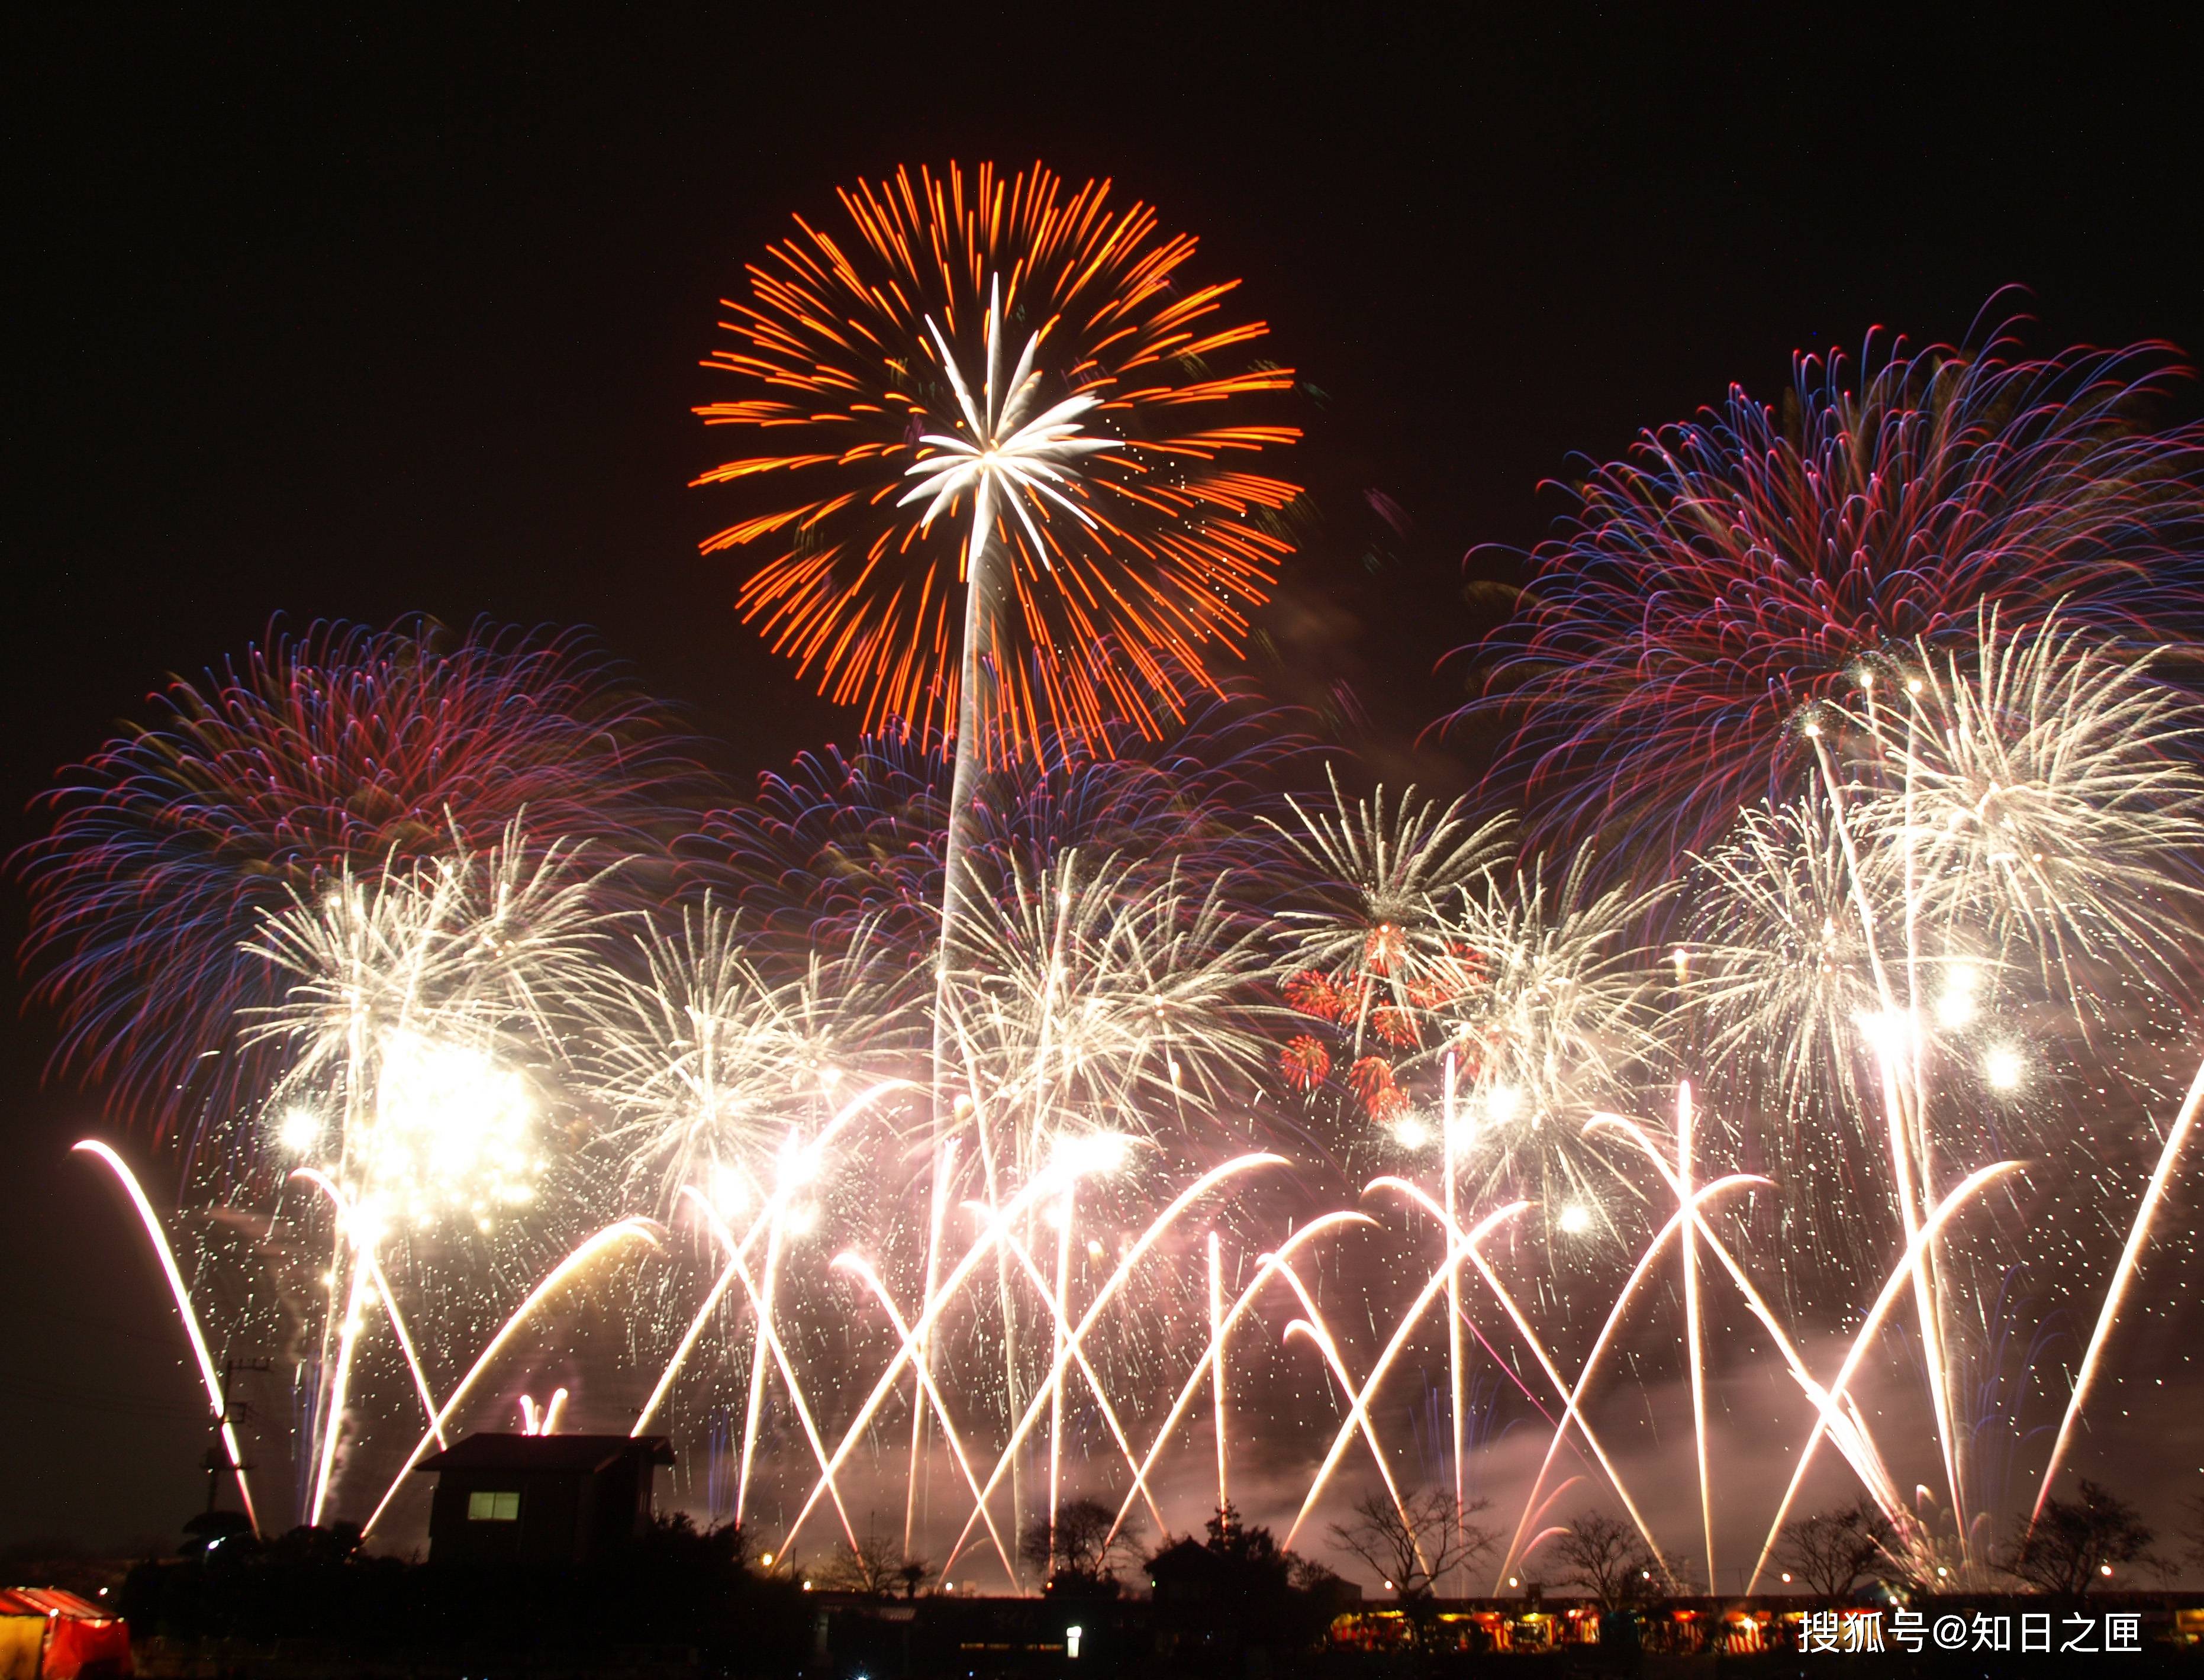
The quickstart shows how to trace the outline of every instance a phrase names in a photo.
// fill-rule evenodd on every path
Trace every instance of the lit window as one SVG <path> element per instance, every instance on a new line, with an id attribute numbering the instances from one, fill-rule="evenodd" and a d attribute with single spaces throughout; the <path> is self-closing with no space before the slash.
<path id="1" fill-rule="evenodd" d="M 516 1491 L 509 1492 L 476 1491 L 469 1494 L 467 1516 L 470 1522 L 484 1521 L 509 1522 L 517 1520 L 519 1514 L 520 1494 Z"/>

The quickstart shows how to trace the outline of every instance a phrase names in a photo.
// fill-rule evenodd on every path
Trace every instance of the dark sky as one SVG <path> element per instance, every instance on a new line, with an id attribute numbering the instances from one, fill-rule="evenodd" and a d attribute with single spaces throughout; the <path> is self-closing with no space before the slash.
<path id="1" fill-rule="evenodd" d="M 1209 20 L 1182 8 L 643 8 L 615 21 L 488 5 L 418 27 L 344 21 L 329 9 L 14 20 L 9 27 L 4 717 L 0 843 L 29 833 L 23 802 L 163 678 L 240 648 L 271 614 L 582 621 L 729 743 L 729 766 L 747 771 L 849 728 L 797 691 L 727 612 L 736 572 L 695 553 L 715 507 L 684 482 L 715 456 L 687 408 L 712 392 L 696 366 L 741 262 L 852 175 L 954 157 L 1109 175 L 1204 239 L 1204 272 L 1241 275 L 1282 354 L 1329 394 L 1291 470 L 1315 485 L 1327 525 L 1287 589 L 1331 627 L 1324 656 L 1365 694 L 1389 764 L 1450 694 L 1432 660 L 1474 628 L 1457 599 L 1460 558 L 1474 542 L 1532 541 L 1554 510 L 1537 482 L 1742 383 L 1772 393 L 1794 348 L 1856 342 L 1872 323 L 1953 338 L 2000 284 L 2031 287 L 2041 346 L 2160 336 L 2204 352 L 2204 285 L 2196 265 L 2198 43 L 2088 8 L 2032 37 L 2006 8 L 1876 21 L 1853 9 L 1673 6 L 1631 14 L 1523 6 L 1528 25 L 1353 20 L 1297 29 L 1283 5 Z M 92 1099 L 38 1082 L 48 1025 L 7 1009 L 0 1066 L 11 1167 L 0 1232 L 0 1541 L 54 1534 L 107 1542 L 170 1530 L 193 1505 L 204 1435 L 162 1296 L 110 1187 L 62 1151 L 96 1117 Z M 1375 572 L 1361 563 L 1372 487 L 1408 508 L 1417 531 Z M 0 932 L 19 937 L 21 895 L 9 886 Z"/>

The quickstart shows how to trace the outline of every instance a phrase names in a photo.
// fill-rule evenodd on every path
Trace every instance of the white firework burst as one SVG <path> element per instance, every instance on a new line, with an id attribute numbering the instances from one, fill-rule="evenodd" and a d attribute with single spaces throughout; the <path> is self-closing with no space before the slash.
<path id="1" fill-rule="evenodd" d="M 1265 967 L 1254 933 L 1229 912 L 1218 881 L 1197 892 L 1170 870 L 1160 881 L 1117 856 L 1091 863 L 1075 848 L 1039 873 L 1015 861 L 1003 892 L 975 900 L 951 962 L 954 1030 L 969 1092 L 1001 1156 L 1022 1180 L 1040 1165 L 1040 1141 L 1065 1130 L 1099 1129 L 1154 1136 L 1207 1115 L 1259 1064 L 1265 1047 L 1247 1013 L 1251 989 Z"/>

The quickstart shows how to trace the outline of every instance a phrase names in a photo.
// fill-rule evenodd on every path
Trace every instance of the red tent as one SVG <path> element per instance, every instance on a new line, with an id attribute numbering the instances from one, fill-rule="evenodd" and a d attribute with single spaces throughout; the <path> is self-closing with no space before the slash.
<path id="1" fill-rule="evenodd" d="M 92 1602 L 57 1588 L 0 1588 L 0 1618 L 27 1634 L 27 1620 L 41 1618 L 44 1631 L 33 1647 L 29 1640 L 0 1640 L 0 1663 L 6 1666 L 6 1680 L 76 1680 L 79 1676 L 127 1676 L 132 1671 L 127 1622 Z"/>

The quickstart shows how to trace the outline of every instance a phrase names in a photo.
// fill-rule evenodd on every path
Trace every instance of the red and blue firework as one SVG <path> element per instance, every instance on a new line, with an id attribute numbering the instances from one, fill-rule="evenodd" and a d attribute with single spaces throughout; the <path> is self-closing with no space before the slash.
<path id="1" fill-rule="evenodd" d="M 1780 403 L 1763 405 L 1734 385 L 1721 408 L 1644 433 L 1628 457 L 1594 466 L 1572 490 L 1575 505 L 1560 535 L 1535 550 L 1518 616 L 1475 651 L 1487 661 L 1484 695 L 1464 713 L 1498 710 L 1516 721 L 1497 774 L 1526 790 L 1543 831 L 1628 836 L 1660 854 L 1709 844 L 1745 805 L 1781 792 L 1800 758 L 1786 728 L 1801 708 L 1845 687 L 1862 659 L 1897 643 L 1969 636 L 1985 602 L 2016 629 L 2059 609 L 2067 623 L 2151 645 L 2193 637 L 2204 622 L 2204 428 L 2148 423 L 2179 368 L 2166 345 L 2071 349 L 2044 359 L 2019 359 L 2009 324 L 1954 348 L 1870 336 L 1860 358 L 1798 356 Z"/>

